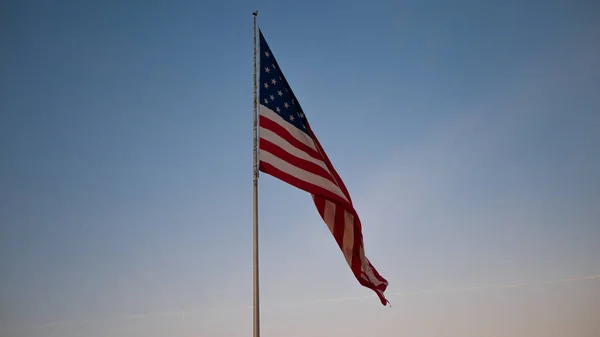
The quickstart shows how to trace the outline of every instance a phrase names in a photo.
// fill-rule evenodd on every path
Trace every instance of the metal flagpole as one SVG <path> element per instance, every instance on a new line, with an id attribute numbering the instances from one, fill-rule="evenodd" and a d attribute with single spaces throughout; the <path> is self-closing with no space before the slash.
<path id="1" fill-rule="evenodd" d="M 258 106 L 257 89 L 257 63 L 256 59 L 257 51 L 256 37 L 257 23 L 257 17 L 258 11 L 253 11 L 254 25 L 254 109 L 253 130 L 254 134 L 253 145 L 253 159 L 254 163 L 253 168 L 253 206 L 254 210 L 253 219 L 253 310 L 253 337 L 260 337 L 259 283 L 259 263 L 258 240 L 258 184 L 257 139 L 258 135 L 257 122 L 257 110 Z"/>

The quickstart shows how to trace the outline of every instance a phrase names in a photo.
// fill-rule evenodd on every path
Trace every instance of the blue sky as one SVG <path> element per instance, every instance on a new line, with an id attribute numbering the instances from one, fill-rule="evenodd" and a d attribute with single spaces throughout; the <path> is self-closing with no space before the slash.
<path id="1" fill-rule="evenodd" d="M 252 332 L 252 55 L 252 10 L 259 9 L 259 25 L 321 142 L 349 190 L 363 222 L 366 254 L 390 284 L 387 295 L 393 306 L 387 309 L 355 280 L 308 195 L 263 174 L 260 180 L 260 215 L 262 327 L 264 336 L 393 336 L 483 336 L 512 335 L 549 337 L 598 335 L 600 326 L 594 314 L 600 311 L 600 94 L 600 8 L 591 2 L 505 1 L 492 3 L 427 1 L 387 2 L 328 1 L 280 2 L 131 1 L 124 3 L 78 1 L 4 1 L 0 11 L 0 328 L 1 336 L 250 336 Z"/>

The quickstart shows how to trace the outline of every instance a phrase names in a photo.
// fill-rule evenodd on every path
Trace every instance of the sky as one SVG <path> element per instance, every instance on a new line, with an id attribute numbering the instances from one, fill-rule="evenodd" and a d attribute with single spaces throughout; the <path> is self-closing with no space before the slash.
<path id="1" fill-rule="evenodd" d="M 390 284 L 386 293 L 392 307 L 382 307 L 373 292 L 357 283 L 309 195 L 265 174 L 259 180 L 261 336 L 565 337 L 600 336 L 600 136 L 600 6 L 592 1 L 326 1 L 283 2 L 279 1 L 5 1 L 0 3 L 0 335 L 8 337 L 126 337 L 252 336 L 252 212 L 253 10 L 259 10 L 258 23 L 320 141 L 349 190 L 362 222 L 366 255 Z"/>

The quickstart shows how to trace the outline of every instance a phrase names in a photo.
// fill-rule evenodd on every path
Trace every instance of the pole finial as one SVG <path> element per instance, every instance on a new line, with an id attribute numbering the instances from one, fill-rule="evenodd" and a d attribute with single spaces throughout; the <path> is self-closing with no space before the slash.
<path id="1" fill-rule="evenodd" d="M 257 16 L 258 15 L 258 11 L 256 9 L 253 13 L 254 16 Z"/>

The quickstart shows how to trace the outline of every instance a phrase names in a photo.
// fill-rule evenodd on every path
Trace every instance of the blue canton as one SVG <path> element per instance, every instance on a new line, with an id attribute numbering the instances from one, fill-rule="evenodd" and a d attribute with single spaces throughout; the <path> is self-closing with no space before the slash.
<path id="1" fill-rule="evenodd" d="M 285 120 L 303 132 L 308 133 L 305 124 L 306 119 L 291 89 L 277 63 L 262 33 L 259 30 L 260 40 L 259 51 L 260 55 L 259 62 L 260 71 L 259 82 L 259 103 L 267 107 L 275 112 Z"/>

